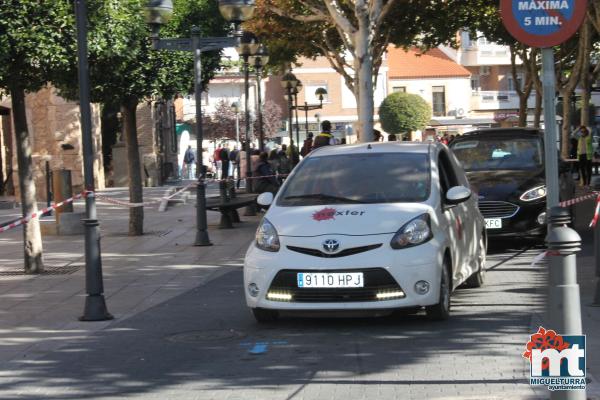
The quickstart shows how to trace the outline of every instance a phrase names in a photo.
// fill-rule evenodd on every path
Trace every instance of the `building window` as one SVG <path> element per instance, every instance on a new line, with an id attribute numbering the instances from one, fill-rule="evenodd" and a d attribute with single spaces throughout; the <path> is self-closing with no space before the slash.
<path id="1" fill-rule="evenodd" d="M 478 45 L 483 46 L 492 44 L 492 43 L 488 41 L 485 37 L 481 36 L 482 37 L 479 37 L 477 41 Z"/>
<path id="2" fill-rule="evenodd" d="M 515 91 L 517 90 L 517 86 L 515 84 L 512 74 L 508 76 L 508 90 L 511 91 Z M 521 74 L 517 74 L 517 83 L 519 88 L 522 89 L 523 87 L 523 82 Z"/>
<path id="3" fill-rule="evenodd" d="M 318 88 L 323 88 L 328 91 L 328 85 L 324 82 L 318 83 L 308 82 L 304 88 L 305 97 L 305 101 L 310 104 L 318 104 L 320 101 L 318 97 L 314 94 Z M 325 103 L 329 102 L 328 98 L 328 94 L 323 95 L 323 102 Z"/>
<path id="4" fill-rule="evenodd" d="M 480 90 L 481 86 L 480 87 L 480 82 L 479 75 L 472 75 L 471 80 L 471 87 L 472 91 L 477 92 Z"/>
<path id="5" fill-rule="evenodd" d="M 435 116 L 442 116 L 446 115 L 445 91 L 445 86 L 432 86 L 433 114 Z"/>
<path id="6" fill-rule="evenodd" d="M 406 87 L 404 86 L 396 86 L 392 88 L 393 93 L 398 93 L 398 92 L 402 93 L 406 93 Z"/>
<path id="7" fill-rule="evenodd" d="M 480 75 L 486 76 L 490 75 L 491 69 L 491 67 L 489 66 L 480 66 Z"/>

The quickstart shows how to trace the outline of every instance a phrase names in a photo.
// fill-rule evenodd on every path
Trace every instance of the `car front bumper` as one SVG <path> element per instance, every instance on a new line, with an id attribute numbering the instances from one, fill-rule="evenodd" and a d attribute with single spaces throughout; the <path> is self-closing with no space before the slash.
<path id="1" fill-rule="evenodd" d="M 287 249 L 288 245 L 306 248 L 321 249 L 324 237 L 280 237 L 281 249 L 276 253 L 260 250 L 252 243 L 247 251 L 244 268 L 244 286 L 247 305 L 252 308 L 261 308 L 283 310 L 327 311 L 334 310 L 377 310 L 426 306 L 439 303 L 439 287 L 444 248 L 435 238 L 426 243 L 410 248 L 395 250 L 390 247 L 391 234 L 364 236 L 327 235 L 327 238 L 335 238 L 344 244 L 344 248 L 352 248 L 369 244 L 383 244 L 379 248 L 348 256 L 335 258 L 324 258 L 300 253 Z M 389 273 L 405 294 L 404 298 L 385 300 L 357 301 L 345 301 L 341 300 L 321 302 L 308 301 L 274 301 L 266 298 L 267 293 L 279 271 L 290 270 L 297 272 L 349 272 L 382 268 Z M 429 282 L 429 291 L 425 294 L 418 294 L 415 289 L 415 284 L 419 281 Z M 258 286 L 259 292 L 255 297 L 250 294 L 248 287 L 252 283 Z M 295 288 L 295 290 L 312 290 Z"/>

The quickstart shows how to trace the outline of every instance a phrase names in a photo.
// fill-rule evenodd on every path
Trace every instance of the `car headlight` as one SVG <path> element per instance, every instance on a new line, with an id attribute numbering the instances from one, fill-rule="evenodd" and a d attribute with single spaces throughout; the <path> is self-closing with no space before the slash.
<path id="1" fill-rule="evenodd" d="M 275 228 L 266 218 L 263 218 L 256 232 L 255 239 L 256 246 L 261 249 L 266 251 L 275 252 L 279 251 L 280 247 L 279 237 Z"/>
<path id="2" fill-rule="evenodd" d="M 430 224 L 430 218 L 429 214 L 425 213 L 413 219 L 400 228 L 391 240 L 390 244 L 393 249 L 400 249 L 419 245 L 428 241 L 433 237 Z"/>
<path id="3" fill-rule="evenodd" d="M 540 199 L 545 197 L 546 195 L 546 187 L 545 185 L 543 186 L 535 187 L 535 188 L 528 190 L 525 192 L 520 196 L 520 200 L 525 201 L 531 201 Z"/>

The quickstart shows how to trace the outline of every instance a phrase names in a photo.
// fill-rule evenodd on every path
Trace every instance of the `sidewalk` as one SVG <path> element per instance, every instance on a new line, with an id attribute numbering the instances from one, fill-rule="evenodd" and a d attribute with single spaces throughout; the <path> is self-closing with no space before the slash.
<path id="1" fill-rule="evenodd" d="M 83 339 L 96 331 L 109 328 L 112 323 L 119 322 L 198 286 L 224 273 L 240 267 L 245 252 L 260 217 L 241 217 L 243 222 L 231 230 L 217 230 L 220 214 L 208 211 L 209 233 L 213 247 L 194 247 L 195 231 L 195 198 L 191 197 L 187 204 L 174 206 L 162 213 L 157 212 L 157 207 L 145 209 L 145 235 L 141 237 L 127 237 L 129 209 L 98 203 L 101 236 L 101 246 L 105 294 L 108 310 L 117 319 L 103 322 L 79 322 L 77 318 L 81 315 L 85 299 L 84 242 L 81 236 L 47 236 L 43 238 L 45 264 L 48 274 L 36 276 L 22 274 L 22 232 L 19 228 L 3 233 L 0 237 L 0 364 L 15 359 L 33 359 L 61 346 Z M 163 188 L 144 188 L 145 201 L 160 198 L 166 192 Z M 103 191 L 105 195 L 123 200 L 127 200 L 127 190 L 122 188 Z M 0 218 L 13 213 L 19 210 L 4 210 Z M 75 211 L 84 209 L 80 200 L 75 206 Z"/>

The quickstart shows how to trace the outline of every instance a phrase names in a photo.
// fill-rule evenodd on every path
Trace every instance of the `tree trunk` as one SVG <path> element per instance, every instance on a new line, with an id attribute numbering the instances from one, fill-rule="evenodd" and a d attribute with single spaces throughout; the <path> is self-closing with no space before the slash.
<path id="1" fill-rule="evenodd" d="M 15 85 L 10 88 L 12 103 L 13 123 L 15 132 L 19 182 L 22 212 L 23 217 L 37 212 L 36 193 L 34 178 L 34 169 L 32 163 L 32 151 L 26 116 L 25 94 L 23 89 Z M 39 218 L 33 218 L 27 223 L 23 225 L 24 251 L 24 265 L 25 273 L 41 273 L 44 269 L 42 253 L 42 242 L 40 229 Z"/>
<path id="2" fill-rule="evenodd" d="M 6 175 L 4 183 L 4 194 L 10 196 L 15 194 L 13 178 L 13 144 L 11 120 L 10 116 L 5 116 L 7 117 L 2 118 L 2 127 L 4 138 L 4 143 L 6 151 L 5 155 Z"/>
<path id="3" fill-rule="evenodd" d="M 518 126 L 521 127 L 525 127 L 527 126 L 528 104 L 528 99 L 531 91 L 531 87 L 527 90 L 521 93 L 519 93 L 519 117 Z"/>
<path id="4" fill-rule="evenodd" d="M 570 137 L 571 131 L 571 110 L 570 97 L 573 91 L 563 91 L 561 94 L 563 98 L 562 107 L 563 108 L 562 115 L 563 120 L 562 122 L 561 145 L 561 156 L 565 159 L 569 158 Z"/>
<path id="5" fill-rule="evenodd" d="M 126 142 L 128 161 L 129 193 L 131 203 L 139 203 L 143 202 L 143 193 L 140 158 L 137 134 L 136 117 L 136 110 L 138 103 L 138 99 L 133 96 L 129 96 L 122 103 L 121 108 L 123 119 L 124 134 Z M 130 208 L 129 227 L 129 236 L 138 236 L 143 235 L 143 226 L 144 212 L 143 207 Z"/>
<path id="6" fill-rule="evenodd" d="M 373 96 L 374 92 L 373 78 L 373 55 L 369 45 L 369 25 L 368 16 L 360 17 L 358 23 L 359 28 L 355 33 L 355 42 L 356 46 L 354 63 L 355 75 L 356 79 L 354 83 L 357 106 L 359 137 L 359 141 L 364 143 L 373 141 L 374 115 L 374 100 Z"/>
<path id="7" fill-rule="evenodd" d="M 581 116 L 580 124 L 587 127 L 589 123 L 590 83 L 590 69 L 591 59 L 590 55 L 591 49 L 591 23 L 586 19 L 582 30 L 583 52 L 584 50 L 581 73 L 581 84 L 583 91 L 582 95 Z"/>
<path id="8" fill-rule="evenodd" d="M 540 126 L 542 110 L 543 100 L 543 92 L 537 88 L 536 93 L 535 105 L 534 118 L 534 126 L 535 128 L 539 128 Z"/>

